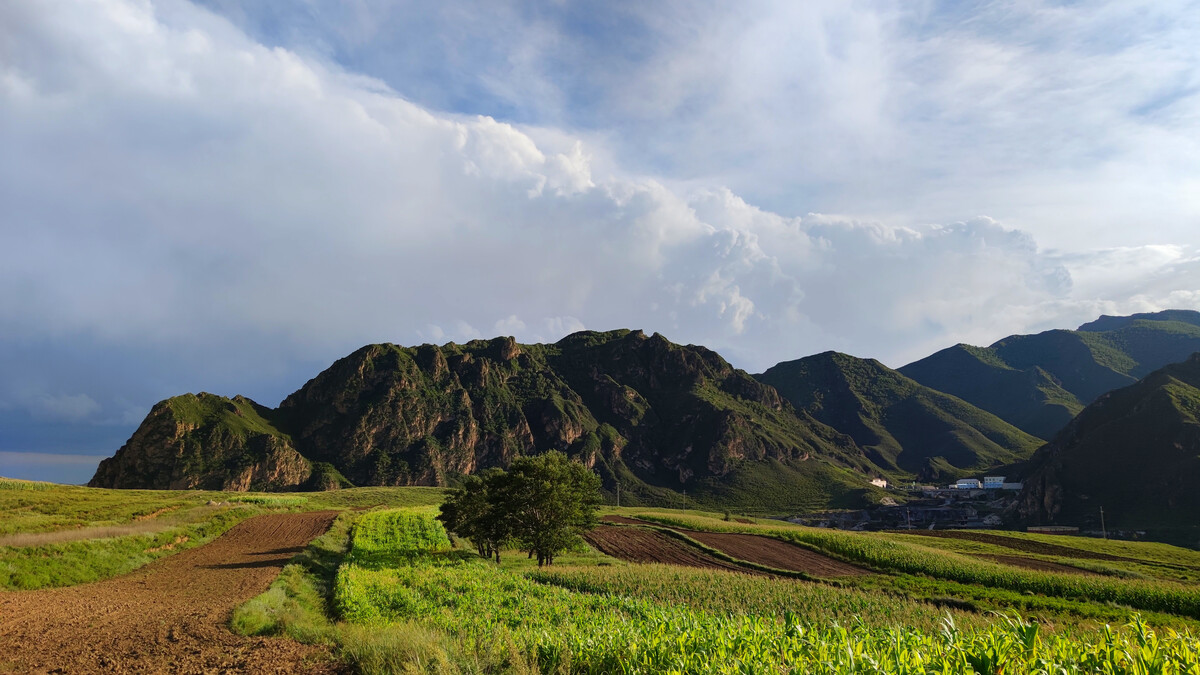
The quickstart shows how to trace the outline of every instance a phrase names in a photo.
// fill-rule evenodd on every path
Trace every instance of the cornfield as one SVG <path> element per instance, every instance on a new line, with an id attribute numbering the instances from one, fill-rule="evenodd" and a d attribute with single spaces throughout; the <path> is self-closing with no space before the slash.
<path id="1" fill-rule="evenodd" d="M 1000 616 L 988 624 L 965 626 L 949 615 L 929 627 L 871 625 L 865 620 L 823 622 L 789 609 L 763 608 L 761 613 L 721 612 L 686 606 L 676 598 L 650 599 L 585 587 L 580 579 L 573 585 L 544 574 L 529 577 L 503 570 L 487 562 L 436 552 L 441 540 L 431 517 L 404 518 L 400 512 L 355 529 L 355 549 L 361 536 L 371 550 L 381 552 L 382 542 L 399 542 L 390 566 L 371 569 L 348 560 L 338 571 L 335 592 L 336 609 L 349 621 L 374 626 L 412 622 L 494 648 L 519 651 L 544 672 L 589 673 L 875 673 L 916 674 L 978 673 L 991 675 L 1092 673 L 1140 675 L 1154 673 L 1200 675 L 1200 640 L 1186 632 L 1156 631 L 1135 616 L 1123 629 L 1106 629 L 1087 637 L 1045 633 L 1039 625 L 1014 616 Z M 403 533 L 382 532 L 385 526 L 413 529 Z M 861 611 L 866 615 L 874 608 L 865 601 Z M 646 573 L 662 575 L 662 569 L 651 567 Z M 725 577 L 712 576 L 712 583 L 720 584 Z"/>

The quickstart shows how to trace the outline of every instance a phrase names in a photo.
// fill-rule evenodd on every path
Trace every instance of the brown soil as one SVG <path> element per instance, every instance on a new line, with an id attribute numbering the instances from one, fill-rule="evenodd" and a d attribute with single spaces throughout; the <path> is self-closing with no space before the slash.
<path id="1" fill-rule="evenodd" d="M 706 554 L 698 549 L 661 532 L 650 529 L 602 525 L 584 535 L 589 544 L 607 555 L 629 562 L 638 563 L 656 563 L 724 570 L 755 574 L 755 572 Z"/>
<path id="2" fill-rule="evenodd" d="M 265 515 L 246 520 L 210 544 L 163 558 L 125 576 L 91 584 L 59 589 L 0 593 L 0 671 L 26 672 L 254 673 L 330 672 L 336 670 L 325 651 L 282 638 L 246 638 L 234 634 L 227 627 L 233 608 L 266 590 L 286 562 L 329 526 L 337 512 L 316 512 Z"/>
<path id="3" fill-rule="evenodd" d="M 976 557 L 1012 566 L 1041 571 L 1075 574 L 1091 574 L 1093 573 L 1079 568 L 1048 561 L 1018 556 L 987 554 L 977 554 Z"/>
<path id="4" fill-rule="evenodd" d="M 705 532 L 678 529 L 683 533 L 695 540 L 734 558 L 777 569 L 800 572 L 820 577 L 864 575 L 871 573 L 867 570 L 777 539 L 750 534 Z"/>
<path id="5" fill-rule="evenodd" d="M 1042 555 L 1081 559 L 1088 559 L 1125 562 L 1144 562 L 1139 560 L 1065 546 L 971 530 L 910 530 L 912 531 L 897 531 L 902 534 L 912 534 L 942 538 L 966 540 L 995 545 L 1019 551 Z"/>

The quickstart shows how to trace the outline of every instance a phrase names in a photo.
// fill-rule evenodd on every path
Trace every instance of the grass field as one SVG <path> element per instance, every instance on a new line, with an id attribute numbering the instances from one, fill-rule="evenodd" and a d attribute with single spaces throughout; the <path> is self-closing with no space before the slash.
<path id="1" fill-rule="evenodd" d="M 276 494 L 194 491 L 114 490 L 49 484 L 0 478 L 0 585 L 0 589 L 33 589 L 71 585 L 102 579 L 131 571 L 157 558 L 206 543 L 247 517 L 276 510 L 315 510 L 440 504 L 443 490 L 435 488 L 365 488 L 318 493 Z"/>

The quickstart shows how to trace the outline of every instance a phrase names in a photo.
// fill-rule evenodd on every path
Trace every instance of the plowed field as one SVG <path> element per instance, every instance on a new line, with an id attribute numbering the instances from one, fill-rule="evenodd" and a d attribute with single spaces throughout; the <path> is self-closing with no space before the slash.
<path id="1" fill-rule="evenodd" d="M 794 545 L 777 539 L 749 534 L 709 532 L 677 529 L 691 538 L 734 558 L 778 569 L 801 572 L 821 577 L 846 576 L 870 574 L 867 570 Z"/>
<path id="2" fill-rule="evenodd" d="M 608 526 L 602 525 L 584 535 L 588 543 L 605 554 L 628 562 L 641 563 L 656 563 L 734 571 L 754 574 L 754 570 L 749 570 L 706 554 L 696 548 L 655 530 L 642 528 Z"/>
<path id="3" fill-rule="evenodd" d="M 327 530 L 337 512 L 264 515 L 249 519 L 207 545 L 162 558 L 130 574 L 97 583 L 59 589 L 0 593 L 0 672 L 257 673 L 331 672 L 332 667 L 321 650 L 281 638 L 246 638 L 233 634 L 227 626 L 232 608 L 265 591 L 286 562 L 315 537 Z"/>

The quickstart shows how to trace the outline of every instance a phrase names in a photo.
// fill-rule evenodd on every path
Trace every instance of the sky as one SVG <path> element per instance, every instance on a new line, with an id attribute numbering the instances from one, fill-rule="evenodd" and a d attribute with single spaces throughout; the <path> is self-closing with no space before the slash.
<path id="1" fill-rule="evenodd" d="M 832 348 L 897 367 L 959 342 L 986 345 L 1006 335 L 1077 326 L 1100 315 L 1200 307 L 1200 10 L 1198 2 L 902 1 L 666 2 L 290 0 L 10 0 L 0 3 L 0 475 L 81 483 L 126 440 L 155 401 L 184 392 L 241 393 L 271 407 L 341 356 L 371 341 L 411 345 L 510 335 L 527 342 L 553 341 L 579 329 L 637 328 L 712 348 L 748 372 Z"/>

